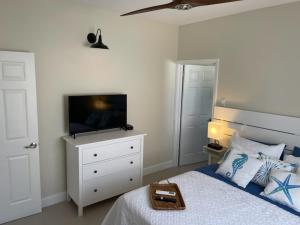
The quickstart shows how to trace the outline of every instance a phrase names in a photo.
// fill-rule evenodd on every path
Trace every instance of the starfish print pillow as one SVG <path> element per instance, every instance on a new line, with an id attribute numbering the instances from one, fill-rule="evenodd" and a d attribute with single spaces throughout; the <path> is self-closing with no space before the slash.
<path id="1" fill-rule="evenodd" d="M 275 170 L 272 170 L 270 174 L 270 180 L 264 191 L 260 194 L 272 200 L 288 206 L 293 209 L 299 212 L 300 212 L 300 175 L 288 172 Z"/>

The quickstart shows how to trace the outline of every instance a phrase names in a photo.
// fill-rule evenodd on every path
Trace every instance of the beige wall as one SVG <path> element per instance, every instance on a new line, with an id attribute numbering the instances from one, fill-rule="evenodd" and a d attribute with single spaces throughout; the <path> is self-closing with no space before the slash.
<path id="1" fill-rule="evenodd" d="M 0 50 L 30 51 L 35 53 L 36 61 L 38 108 L 40 144 L 42 195 L 47 196 L 65 191 L 66 182 L 65 175 L 65 160 L 64 147 L 61 138 L 66 132 L 64 114 L 64 96 L 72 94 L 107 93 L 128 93 L 128 122 L 133 124 L 137 130 L 145 131 L 148 135 L 145 141 L 145 167 L 172 159 L 172 114 L 175 66 L 174 61 L 177 57 L 177 43 L 178 29 L 174 26 L 138 19 L 131 17 L 122 18 L 118 15 L 103 11 L 87 5 L 82 5 L 73 0 L 0 0 Z M 91 31 L 95 31 L 98 27 L 102 28 L 104 41 L 111 49 L 110 51 L 92 49 L 85 46 L 86 34 Z"/>
<path id="2" fill-rule="evenodd" d="M 220 72 L 219 79 L 218 100 L 226 98 L 228 106 L 251 110 L 295 116 L 300 116 L 299 86 L 300 82 L 300 31 L 299 27 L 300 15 L 300 3 L 294 3 L 277 7 L 263 9 L 241 14 L 211 20 L 188 25 L 180 27 L 179 36 L 179 49 L 178 51 L 179 59 L 185 60 L 190 59 L 201 59 L 220 58 Z"/>
<path id="3" fill-rule="evenodd" d="M 36 56 L 37 82 L 41 165 L 42 197 L 65 191 L 65 159 L 64 148 L 61 136 L 66 135 L 66 127 L 64 103 L 64 96 L 72 94 L 107 93 L 128 93 L 128 121 L 135 125 L 136 129 L 148 133 L 145 144 L 145 166 L 149 166 L 162 162 L 172 160 L 172 147 L 173 135 L 172 131 L 175 78 L 175 66 L 174 62 L 177 58 L 177 45 L 179 41 L 178 58 L 182 60 L 220 58 L 220 70 L 218 100 L 225 98 L 229 106 L 252 110 L 296 116 L 300 116 L 300 107 L 298 99 L 298 86 L 300 82 L 299 66 L 300 52 L 300 31 L 299 27 L 300 15 L 300 3 L 297 3 L 230 16 L 180 27 L 178 40 L 178 29 L 174 26 L 128 17 L 122 18 L 115 14 L 78 3 L 74 0 L 0 0 L 0 50 L 32 51 Z M 95 31 L 98 27 L 102 28 L 104 41 L 111 49 L 107 51 L 87 48 L 85 39 L 88 32 Z"/>

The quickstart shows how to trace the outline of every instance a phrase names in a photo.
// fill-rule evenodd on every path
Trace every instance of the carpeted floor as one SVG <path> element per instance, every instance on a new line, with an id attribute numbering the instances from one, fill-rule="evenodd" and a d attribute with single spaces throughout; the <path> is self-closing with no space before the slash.
<path id="1" fill-rule="evenodd" d="M 77 217 L 77 209 L 75 204 L 71 202 L 65 202 L 51 206 L 47 208 L 44 208 L 42 213 L 38 214 L 11 222 L 4 224 L 7 225 L 100 225 L 104 217 L 113 204 L 116 198 L 112 198 L 90 206 L 85 208 L 83 217 Z M 144 185 L 167 178 L 201 167 L 207 165 L 207 163 L 200 163 L 187 166 L 172 168 L 152 174 L 148 175 L 144 177 Z"/>

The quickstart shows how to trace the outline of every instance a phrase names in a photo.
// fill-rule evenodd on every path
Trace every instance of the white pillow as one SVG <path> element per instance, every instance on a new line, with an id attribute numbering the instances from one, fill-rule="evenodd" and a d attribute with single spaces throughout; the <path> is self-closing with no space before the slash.
<path id="1" fill-rule="evenodd" d="M 285 147 L 285 144 L 273 145 L 269 146 L 269 145 L 262 144 L 248 139 L 242 137 L 241 138 L 237 131 L 232 137 L 231 142 L 231 147 L 236 149 L 239 150 L 245 151 L 251 153 L 262 153 L 266 155 L 274 157 L 278 159 L 279 159 L 282 154 Z"/>
<path id="2" fill-rule="evenodd" d="M 246 187 L 255 175 L 263 163 L 259 160 L 255 158 L 258 155 L 250 155 L 241 151 L 235 150 L 237 149 L 232 149 L 229 154 L 228 156 L 225 160 L 219 167 L 216 173 L 221 175 L 225 177 L 240 186 L 244 188 Z"/>
<path id="3" fill-rule="evenodd" d="M 270 181 L 265 189 L 261 194 L 261 195 L 266 197 L 272 200 L 280 203 L 290 207 L 299 212 L 300 212 L 300 175 L 282 171 L 272 170 L 270 176 Z"/>
<path id="4" fill-rule="evenodd" d="M 296 157 L 292 155 L 286 155 L 284 159 L 284 162 L 293 164 L 297 166 L 297 170 L 296 173 L 300 174 L 300 157 Z"/>
<path id="5" fill-rule="evenodd" d="M 269 177 L 272 169 L 273 170 L 274 169 L 283 171 L 288 172 L 295 172 L 297 168 L 298 167 L 294 164 L 289 163 L 282 161 L 270 156 L 268 156 L 260 152 L 258 160 L 259 158 L 263 163 L 263 164 L 255 176 L 252 180 L 255 183 L 264 187 L 269 183 Z"/>

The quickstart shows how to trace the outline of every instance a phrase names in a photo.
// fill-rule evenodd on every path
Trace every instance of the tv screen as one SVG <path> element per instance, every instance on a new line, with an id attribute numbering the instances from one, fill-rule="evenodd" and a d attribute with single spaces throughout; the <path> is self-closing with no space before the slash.
<path id="1" fill-rule="evenodd" d="M 87 132 L 117 128 L 125 127 L 127 123 L 127 95 L 94 95 L 92 96 L 69 96 L 68 103 L 69 101 L 69 131 L 70 135 Z"/>

